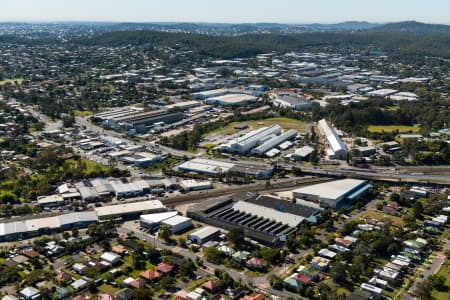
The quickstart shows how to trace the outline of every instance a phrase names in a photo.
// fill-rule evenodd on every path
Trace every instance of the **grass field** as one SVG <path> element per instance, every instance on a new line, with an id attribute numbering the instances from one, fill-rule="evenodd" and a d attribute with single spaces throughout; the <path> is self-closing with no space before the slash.
<path id="1" fill-rule="evenodd" d="M 9 84 L 7 83 L 15 84 L 16 81 L 19 85 L 22 84 L 22 83 L 24 79 L 22 78 L 17 78 L 15 79 L 8 79 L 0 80 L 0 86 L 2 85 Z"/>
<path id="2" fill-rule="evenodd" d="M 226 126 L 222 128 L 213 131 L 206 134 L 206 136 L 211 136 L 211 135 L 220 133 L 226 135 L 234 134 L 239 131 L 233 127 L 242 124 L 248 125 L 251 130 L 255 130 L 264 127 L 266 127 L 277 124 L 281 126 L 285 130 L 294 129 L 301 133 L 305 132 L 307 123 L 298 120 L 282 117 L 273 117 L 275 118 L 270 118 L 262 120 L 256 120 L 240 122 L 233 122 Z"/>
<path id="3" fill-rule="evenodd" d="M 411 132 L 415 133 L 419 132 L 420 128 L 421 127 L 416 126 L 398 125 L 372 125 L 368 126 L 368 131 L 374 133 L 389 132 L 393 132 L 398 130 L 399 133 L 406 133 Z"/>
<path id="4" fill-rule="evenodd" d="M 389 215 L 377 210 L 370 210 L 363 216 L 369 218 L 376 219 L 380 221 L 381 221 L 384 219 L 389 219 L 391 220 L 393 225 L 400 228 L 401 227 L 403 226 L 403 222 L 402 218 L 395 216 L 393 216 Z"/>
<path id="5" fill-rule="evenodd" d="M 79 110 L 75 110 L 74 113 L 75 116 L 80 117 L 85 117 L 93 114 L 93 112 L 91 111 L 85 111 Z"/>

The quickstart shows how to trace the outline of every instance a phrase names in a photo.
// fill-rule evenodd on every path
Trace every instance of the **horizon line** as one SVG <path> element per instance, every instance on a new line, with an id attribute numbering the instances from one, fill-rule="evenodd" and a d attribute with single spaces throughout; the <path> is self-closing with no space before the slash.
<path id="1" fill-rule="evenodd" d="M 229 25 L 250 24 L 268 24 L 291 25 L 311 25 L 316 24 L 325 25 L 329 25 L 354 22 L 357 23 L 362 23 L 377 24 L 381 25 L 386 24 L 396 23 L 415 22 L 430 25 L 445 25 L 449 27 L 450 23 L 435 23 L 425 22 L 414 20 L 385 21 L 350 20 L 329 22 L 323 22 L 319 21 L 302 23 L 298 22 L 275 22 L 265 21 L 243 22 L 234 22 L 212 21 L 131 21 L 109 20 L 6 20 L 4 21 L 0 20 L 0 24 L 9 23 L 41 24 L 52 24 L 75 23 L 111 23 L 120 24 L 124 23 L 141 24 L 156 24 L 161 23 L 184 24 L 184 23 L 191 24 L 225 24 Z"/>

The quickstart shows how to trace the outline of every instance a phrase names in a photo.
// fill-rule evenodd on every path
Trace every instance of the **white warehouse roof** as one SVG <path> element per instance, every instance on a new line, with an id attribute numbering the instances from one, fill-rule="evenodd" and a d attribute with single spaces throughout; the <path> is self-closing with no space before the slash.
<path id="1" fill-rule="evenodd" d="M 342 151 L 347 152 L 348 150 L 346 146 L 342 141 L 332 126 L 324 119 L 323 119 L 318 122 L 319 128 L 321 132 L 325 137 L 332 150 L 336 153 L 340 151 Z"/>
<path id="2" fill-rule="evenodd" d="M 300 188 L 293 191 L 294 195 L 296 194 L 306 194 L 315 195 L 321 198 L 334 199 L 338 199 L 342 197 L 346 194 L 360 186 L 366 182 L 364 180 L 350 179 L 344 179 L 323 183 L 317 184 Z"/>
<path id="3" fill-rule="evenodd" d="M 166 207 L 158 200 L 148 200 L 150 201 L 145 201 L 130 203 L 115 205 L 106 206 L 100 207 L 96 207 L 95 210 L 99 218 L 100 217 L 109 216 L 130 213 L 135 213 L 144 211 L 148 211 L 162 209 Z"/>
<path id="4" fill-rule="evenodd" d="M 168 212 L 158 213 L 142 215 L 140 217 L 140 221 L 144 223 L 151 224 L 157 224 L 167 219 L 168 219 L 177 215 L 177 212 L 175 211 L 172 211 Z"/>

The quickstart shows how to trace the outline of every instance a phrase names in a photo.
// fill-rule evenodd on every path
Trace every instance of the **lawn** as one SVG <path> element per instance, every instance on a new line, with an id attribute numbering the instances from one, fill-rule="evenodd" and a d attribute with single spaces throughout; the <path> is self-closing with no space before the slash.
<path id="1" fill-rule="evenodd" d="M 19 85 L 22 84 L 22 83 L 24 79 L 22 78 L 16 78 L 14 79 L 8 79 L 0 80 L 0 86 L 10 83 L 11 84 L 15 84 L 16 81 Z"/>
<path id="2" fill-rule="evenodd" d="M 93 112 L 91 111 L 85 110 L 87 111 L 81 110 L 74 110 L 74 115 L 78 117 L 85 117 L 93 114 Z"/>
<path id="3" fill-rule="evenodd" d="M 262 120 L 256 120 L 240 122 L 233 122 L 222 128 L 213 131 L 206 134 L 206 136 L 211 136 L 211 135 L 220 133 L 221 134 L 228 135 L 233 134 L 239 131 L 233 127 L 239 125 L 244 124 L 249 126 L 250 130 L 255 130 L 264 127 L 266 127 L 277 124 L 285 130 L 295 129 L 299 132 L 305 132 L 307 123 L 302 121 L 297 120 L 284 117 L 273 117 L 275 118 L 270 118 Z"/>
<path id="4" fill-rule="evenodd" d="M 369 126 L 368 127 L 368 131 L 372 133 L 391 132 L 397 131 L 400 133 L 408 133 L 410 132 L 415 133 L 419 132 L 420 128 L 421 127 L 416 126 L 398 125 L 371 125 Z"/>
<path id="5" fill-rule="evenodd" d="M 445 283 L 449 291 L 442 291 L 442 292 L 435 290 L 432 291 L 432 295 L 434 299 L 439 300 L 448 300 L 450 295 L 450 264 L 448 260 L 443 266 L 442 264 L 440 271 L 436 274 L 439 276 L 444 276 L 446 279 Z"/>
<path id="6" fill-rule="evenodd" d="M 110 285 L 106 284 L 103 284 L 98 287 L 99 291 L 112 295 L 114 295 L 118 290 L 118 289 Z"/>

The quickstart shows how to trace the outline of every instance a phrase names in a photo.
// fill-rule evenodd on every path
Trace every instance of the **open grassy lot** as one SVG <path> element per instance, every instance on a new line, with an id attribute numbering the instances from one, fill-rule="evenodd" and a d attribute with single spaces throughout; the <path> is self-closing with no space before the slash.
<path id="1" fill-rule="evenodd" d="M 22 83 L 24 79 L 22 78 L 16 78 L 14 79 L 8 79 L 0 80 L 0 86 L 3 85 L 10 83 L 11 84 L 15 84 L 16 81 L 19 85 L 22 84 Z"/>
<path id="2" fill-rule="evenodd" d="M 75 110 L 74 113 L 75 116 L 80 117 L 85 117 L 93 114 L 93 112 L 91 111 Z"/>
<path id="3" fill-rule="evenodd" d="M 397 216 L 393 216 L 389 215 L 377 210 L 370 210 L 363 216 L 369 218 L 376 219 L 380 221 L 381 221 L 384 219 L 389 219 L 391 220 L 393 225 L 400 228 L 401 227 L 403 226 L 403 222 L 402 218 Z"/>
<path id="4" fill-rule="evenodd" d="M 208 133 L 205 135 L 208 136 L 220 133 L 226 135 L 234 134 L 239 131 L 233 127 L 242 124 L 248 125 L 251 130 L 255 130 L 264 127 L 266 127 L 277 124 L 281 126 L 285 130 L 294 129 L 301 133 L 305 132 L 307 123 L 294 119 L 283 117 L 273 117 L 275 118 L 270 118 L 262 120 L 256 120 L 240 122 L 233 122 L 226 126 Z"/>
<path id="5" fill-rule="evenodd" d="M 368 131 L 374 133 L 389 132 L 393 132 L 398 130 L 399 133 L 406 133 L 411 132 L 415 133 L 419 132 L 420 128 L 421 127 L 416 126 L 398 125 L 372 125 L 368 126 Z"/>

